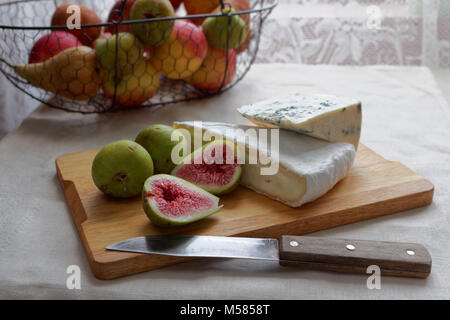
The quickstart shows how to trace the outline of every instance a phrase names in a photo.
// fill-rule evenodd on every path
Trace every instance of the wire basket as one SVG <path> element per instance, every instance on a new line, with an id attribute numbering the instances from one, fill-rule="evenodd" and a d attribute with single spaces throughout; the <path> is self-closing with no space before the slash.
<path id="1" fill-rule="evenodd" d="M 150 107 L 212 96 L 231 88 L 245 76 L 255 59 L 258 50 L 262 26 L 267 17 L 277 4 L 277 0 L 232 0 L 228 3 L 221 0 L 201 0 L 218 6 L 208 14 L 192 14 L 180 17 L 172 15 L 163 16 L 153 15 L 145 6 L 139 10 L 132 7 L 140 1 L 140 5 L 149 0 L 133 0 L 77 1 L 81 12 L 81 24 L 76 28 L 69 26 L 67 16 L 62 24 L 56 20 L 65 14 L 53 14 L 62 8 L 63 2 L 52 0 L 19 0 L 0 4 L 0 71 L 16 87 L 33 98 L 51 107 L 71 112 L 94 113 L 143 107 Z M 67 15 L 75 12 L 64 8 Z M 237 4 L 238 10 L 230 9 Z"/>

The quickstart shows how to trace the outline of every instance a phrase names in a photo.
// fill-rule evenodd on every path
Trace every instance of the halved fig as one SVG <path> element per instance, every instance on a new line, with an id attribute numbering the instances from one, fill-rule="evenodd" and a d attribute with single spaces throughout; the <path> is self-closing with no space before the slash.
<path id="1" fill-rule="evenodd" d="M 234 190 L 239 184 L 242 173 L 242 168 L 238 161 L 236 154 L 236 147 L 234 143 L 226 140 L 218 140 L 207 144 L 196 150 L 183 161 L 183 163 L 174 168 L 171 174 L 186 180 L 211 193 L 217 195 L 224 195 Z"/>
<path id="2" fill-rule="evenodd" d="M 218 211 L 220 207 L 218 204 L 219 198 L 196 186 L 180 178 L 164 174 L 160 174 L 152 176 L 146 180 L 143 190 L 143 207 L 145 212 L 151 221 L 155 224 L 162 227 L 181 226 L 204 218 Z"/>

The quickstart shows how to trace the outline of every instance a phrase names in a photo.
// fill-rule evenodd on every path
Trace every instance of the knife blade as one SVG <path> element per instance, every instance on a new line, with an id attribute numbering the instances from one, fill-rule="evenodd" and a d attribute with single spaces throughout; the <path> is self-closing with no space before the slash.
<path id="1" fill-rule="evenodd" d="M 431 256 L 426 248 L 419 244 L 360 240 L 332 239 L 314 237 L 294 236 L 283 236 L 278 239 L 207 236 L 177 235 L 155 235 L 132 238 L 109 245 L 107 250 L 185 257 L 212 258 L 235 258 L 261 260 L 278 261 L 283 266 L 292 266 L 307 269 L 353 273 L 367 273 L 368 266 L 378 266 L 382 275 L 426 278 L 430 274 L 432 261 Z"/>

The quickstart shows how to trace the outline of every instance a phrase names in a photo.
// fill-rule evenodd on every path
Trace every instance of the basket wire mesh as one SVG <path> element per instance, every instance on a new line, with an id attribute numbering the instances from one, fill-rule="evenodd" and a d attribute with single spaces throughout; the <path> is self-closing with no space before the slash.
<path id="1" fill-rule="evenodd" d="M 256 57 L 263 23 L 277 4 L 277 0 L 233 0 L 247 2 L 245 10 L 233 11 L 231 3 L 217 0 L 219 6 L 214 13 L 182 16 L 162 16 L 144 15 L 142 19 L 129 20 L 129 11 L 135 0 L 80 1 L 76 4 L 92 9 L 98 16 L 98 23 L 82 23 L 79 29 L 71 29 L 66 25 L 58 25 L 52 18 L 53 12 L 63 4 L 54 0 L 19 0 L 0 4 L 0 71 L 17 88 L 33 98 L 51 107 L 71 112 L 94 113 L 144 107 L 150 107 L 208 97 L 230 89 L 246 75 Z M 216 37 L 208 38 L 207 32 L 194 24 L 209 19 L 209 28 Z M 234 17 L 240 17 L 245 23 L 245 28 L 233 29 L 239 27 Z M 220 43 L 221 48 L 213 47 L 210 42 Z M 102 37 L 102 46 L 95 40 Z M 241 45 L 236 47 L 236 37 Z"/>

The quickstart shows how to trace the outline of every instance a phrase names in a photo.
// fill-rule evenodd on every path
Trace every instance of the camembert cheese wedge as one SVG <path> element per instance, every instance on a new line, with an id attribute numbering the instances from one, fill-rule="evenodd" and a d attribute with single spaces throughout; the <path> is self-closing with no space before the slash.
<path id="1" fill-rule="evenodd" d="M 328 95 L 312 95 L 290 94 L 288 96 L 266 100 L 250 105 L 244 105 L 237 110 L 245 117 L 254 123 L 261 126 L 282 128 L 298 132 L 302 134 L 332 142 L 343 142 L 352 143 L 357 150 L 361 133 L 362 111 L 361 102 L 354 99 L 344 98 Z"/>
<path id="2" fill-rule="evenodd" d="M 184 135 L 189 134 L 188 140 L 193 141 L 194 131 L 205 133 L 222 135 L 225 139 L 233 141 L 238 144 L 242 144 L 247 153 L 264 148 L 263 152 L 270 150 L 269 156 L 272 162 L 276 162 L 278 170 L 271 175 L 261 174 L 261 169 L 268 166 L 265 164 L 244 164 L 242 174 L 241 185 L 251 189 L 268 197 L 281 202 L 292 207 L 298 207 L 319 198 L 331 189 L 339 181 L 347 175 L 355 159 L 355 149 L 353 145 L 348 143 L 331 143 L 286 130 L 279 130 L 278 149 L 278 156 L 274 155 L 273 141 L 269 139 L 264 143 L 241 137 L 249 129 L 257 130 L 261 127 L 211 122 L 174 122 L 174 129 L 186 129 Z M 262 128 L 267 131 L 264 135 L 258 134 L 258 138 L 272 136 L 272 129 Z"/>

